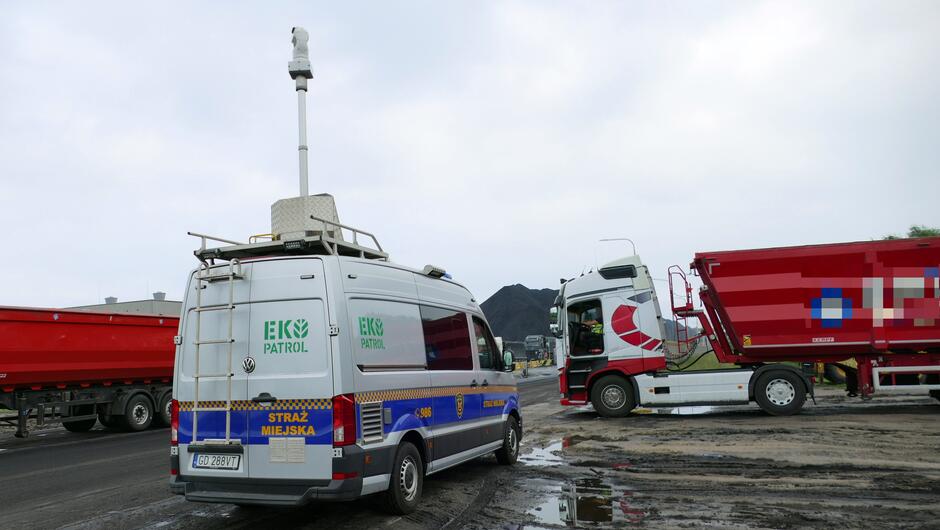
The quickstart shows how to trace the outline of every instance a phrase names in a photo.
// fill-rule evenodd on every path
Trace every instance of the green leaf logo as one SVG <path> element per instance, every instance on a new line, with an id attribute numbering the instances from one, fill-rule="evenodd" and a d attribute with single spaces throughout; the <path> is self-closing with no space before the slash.
<path id="1" fill-rule="evenodd" d="M 307 337 L 309 327 L 308 322 L 304 319 L 299 319 L 294 321 L 293 329 L 293 333 L 294 337 L 299 338 L 303 338 Z"/>

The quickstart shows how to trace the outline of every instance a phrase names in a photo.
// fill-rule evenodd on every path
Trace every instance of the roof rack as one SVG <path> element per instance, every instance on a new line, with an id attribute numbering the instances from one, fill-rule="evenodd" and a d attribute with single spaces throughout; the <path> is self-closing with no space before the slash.
<path id="1" fill-rule="evenodd" d="M 389 256 L 382 248 L 376 237 L 370 233 L 347 225 L 310 215 L 312 219 L 337 228 L 337 230 L 325 230 L 318 234 L 307 236 L 299 239 L 262 241 L 245 243 L 188 231 L 187 234 L 201 239 L 200 248 L 194 251 L 194 255 L 202 262 L 215 262 L 215 260 L 229 260 L 249 257 L 295 255 L 329 255 L 346 256 L 387 261 Z M 374 244 L 374 248 L 360 244 L 360 235 L 369 238 Z M 207 247 L 210 241 L 221 242 L 229 245 L 212 248 Z M 350 232 L 352 241 L 346 241 L 343 236 L 343 230 Z"/>

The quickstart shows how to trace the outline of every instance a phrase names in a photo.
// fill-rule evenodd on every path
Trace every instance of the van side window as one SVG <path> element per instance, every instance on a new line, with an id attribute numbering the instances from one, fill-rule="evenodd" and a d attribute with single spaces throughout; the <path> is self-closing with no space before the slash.
<path id="1" fill-rule="evenodd" d="M 601 304 L 600 300 L 595 299 L 576 303 L 568 306 L 567 317 L 570 345 L 571 355 L 596 355 L 604 352 L 604 323 Z"/>
<path id="2" fill-rule="evenodd" d="M 422 305 L 420 309 L 425 346 L 427 364 L 428 370 L 473 370 L 471 340 L 465 313 Z"/>
<path id="3" fill-rule="evenodd" d="M 473 322 L 476 342 L 479 359 L 480 369 L 493 370 L 501 370 L 503 365 L 498 348 L 490 331 L 481 318 L 477 317 L 473 317 Z"/>

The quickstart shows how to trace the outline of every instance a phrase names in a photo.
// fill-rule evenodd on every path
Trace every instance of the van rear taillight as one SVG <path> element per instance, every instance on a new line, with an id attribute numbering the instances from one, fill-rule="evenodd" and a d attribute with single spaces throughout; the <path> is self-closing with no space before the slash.
<path id="1" fill-rule="evenodd" d="M 356 427 L 355 402 L 353 394 L 346 394 L 333 397 L 332 402 L 333 424 L 333 446 L 337 447 L 351 445 L 356 442 Z"/>
<path id="2" fill-rule="evenodd" d="M 171 419 L 170 423 L 171 431 L 171 445 L 178 445 L 179 412 L 179 402 L 174 399 L 171 402 Z"/>

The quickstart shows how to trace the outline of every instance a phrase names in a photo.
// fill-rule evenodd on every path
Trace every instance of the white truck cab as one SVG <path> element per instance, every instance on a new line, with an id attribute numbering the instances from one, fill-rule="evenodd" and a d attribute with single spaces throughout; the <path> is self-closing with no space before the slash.
<path id="1" fill-rule="evenodd" d="M 419 271 L 388 262 L 386 253 L 323 234 L 284 240 L 206 248 L 207 235 L 196 254 L 204 264 L 189 274 L 177 344 L 172 413 L 171 489 L 192 501 L 244 504 L 297 505 L 313 500 L 341 500 L 385 491 L 391 511 L 407 514 L 419 503 L 424 476 L 492 452 L 502 464 L 515 463 L 522 434 L 522 422 L 515 379 L 503 360 L 481 309 L 470 293 L 435 266 Z"/>
<path id="2" fill-rule="evenodd" d="M 754 398 L 766 412 L 779 415 L 793 414 L 802 407 L 805 397 L 788 382 L 789 377 L 805 377 L 792 367 L 777 364 L 758 368 L 711 370 L 683 372 L 668 369 L 664 349 L 664 328 L 657 294 L 648 270 L 636 254 L 613 261 L 581 276 L 564 282 L 550 314 L 551 329 L 560 340 L 564 358 L 560 375 L 561 405 L 584 405 L 590 402 L 600 415 L 611 417 L 624 416 L 638 406 L 653 407 L 673 407 L 683 405 L 714 405 L 747 404 Z M 782 374 L 781 378 L 761 377 L 769 367 Z"/>

